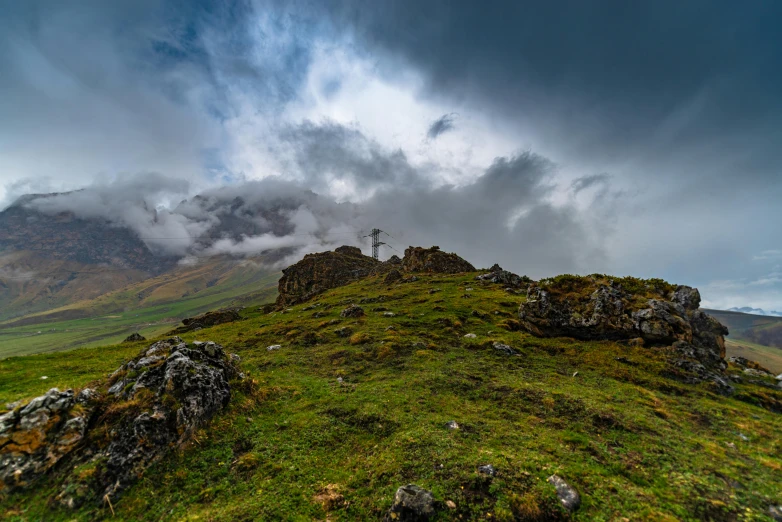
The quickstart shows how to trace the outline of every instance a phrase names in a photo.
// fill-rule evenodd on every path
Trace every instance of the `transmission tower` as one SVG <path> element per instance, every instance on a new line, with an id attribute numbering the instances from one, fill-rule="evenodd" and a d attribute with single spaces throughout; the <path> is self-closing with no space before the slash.
<path id="1" fill-rule="evenodd" d="M 383 231 L 374 227 L 369 235 L 372 239 L 372 255 L 375 260 L 378 260 L 379 256 L 379 246 L 387 244 L 380 241 L 379 235 L 384 232 Z"/>

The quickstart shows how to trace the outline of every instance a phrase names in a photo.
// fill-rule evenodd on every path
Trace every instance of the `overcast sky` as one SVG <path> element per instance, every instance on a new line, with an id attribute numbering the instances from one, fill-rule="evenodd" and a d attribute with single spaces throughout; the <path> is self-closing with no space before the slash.
<path id="1" fill-rule="evenodd" d="M 0 23 L 0 206 L 23 194 L 91 187 L 95 198 L 62 201 L 93 212 L 117 210 L 118 220 L 132 220 L 149 205 L 172 209 L 166 230 L 201 231 L 205 224 L 172 212 L 183 197 L 206 191 L 216 195 L 313 190 L 293 217 L 298 232 L 324 227 L 341 234 L 375 225 L 391 233 L 399 250 L 411 244 L 437 244 L 485 267 L 495 262 L 535 278 L 564 272 L 651 276 L 700 287 L 707 307 L 749 306 L 782 310 L 782 32 L 782 2 L 672 1 L 637 2 L 617 1 L 478 2 L 401 0 L 363 1 L 46 1 L 4 2 Z M 218 247 L 248 253 L 258 245 L 291 245 L 266 236 Z M 135 229 L 146 235 L 154 232 L 146 222 Z"/>

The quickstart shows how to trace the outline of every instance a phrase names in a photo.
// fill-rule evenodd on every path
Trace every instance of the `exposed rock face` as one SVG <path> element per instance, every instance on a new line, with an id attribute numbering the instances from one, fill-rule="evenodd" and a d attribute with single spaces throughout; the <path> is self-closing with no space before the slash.
<path id="1" fill-rule="evenodd" d="M 124 343 L 142 341 L 146 340 L 146 338 L 141 335 L 137 332 L 130 335 L 122 341 Z"/>
<path id="2" fill-rule="evenodd" d="M 697 290 L 686 286 L 674 286 L 658 280 L 644 281 L 632 278 L 621 279 L 594 275 L 585 277 L 565 276 L 530 285 L 527 294 L 527 301 L 520 306 L 519 317 L 523 329 L 538 336 L 551 337 L 565 336 L 585 340 L 604 340 L 627 341 L 640 338 L 646 346 L 673 346 L 677 357 L 684 357 L 674 363 L 687 372 L 697 370 L 700 379 L 715 377 L 714 371 L 721 372 L 725 367 L 725 348 L 724 337 L 728 332 L 726 327 L 699 309 L 700 296 Z M 701 364 L 702 371 L 691 363 Z"/>
<path id="3" fill-rule="evenodd" d="M 718 322 L 698 309 L 700 298 L 696 289 L 680 286 L 669 291 L 665 288 L 644 288 L 643 293 L 624 289 L 623 280 L 593 276 L 582 277 L 570 276 L 566 281 L 543 282 L 531 285 L 527 293 L 527 301 L 520 306 L 519 317 L 524 329 L 539 336 L 551 337 L 566 336 L 584 340 L 628 340 L 641 337 L 647 345 L 669 345 L 677 341 L 694 342 L 714 350 L 719 358 L 724 355 L 724 337 L 728 330 Z"/>
<path id="4" fill-rule="evenodd" d="M 48 470 L 64 456 L 72 451 L 83 439 L 94 408 L 92 401 L 95 395 L 94 391 L 86 389 L 76 396 L 73 390 L 60 391 L 55 387 L 45 394 L 30 401 L 26 406 L 17 408 L 0 417 L 0 492 L 4 489 L 12 490 L 28 486 L 32 480 Z M 78 403 L 81 407 L 75 408 Z"/>
<path id="5" fill-rule="evenodd" d="M 187 441 L 196 429 L 202 426 L 229 403 L 231 394 L 229 379 L 241 376 L 233 362 L 239 358 L 227 356 L 222 347 L 212 342 L 187 344 L 177 337 L 153 344 L 136 358 L 120 367 L 110 378 L 108 390 L 103 394 L 87 389 L 75 396 L 72 390 L 61 392 L 55 389 L 0 417 L 0 479 L 7 489 L 25 487 L 65 456 L 72 460 L 65 469 L 70 470 L 76 465 L 94 465 L 94 471 L 87 480 L 76 474 L 62 476 L 63 488 L 57 499 L 64 506 L 75 507 L 90 499 L 113 498 L 134 482 L 149 465 L 171 449 Z"/>
<path id="6" fill-rule="evenodd" d="M 411 247 L 405 250 L 402 266 L 403 270 L 407 272 L 455 273 L 475 271 L 475 268 L 471 264 L 455 254 L 442 252 L 437 245 L 427 249 L 420 247 Z"/>
<path id="7" fill-rule="evenodd" d="M 283 270 L 283 277 L 279 280 L 278 289 L 279 294 L 276 303 L 278 307 L 285 307 L 302 302 L 328 289 L 342 286 L 367 276 L 380 262 L 368 256 L 364 256 L 357 247 L 343 246 L 338 248 L 333 252 L 325 252 L 307 255 L 300 261 Z"/>
<path id="8" fill-rule="evenodd" d="M 391 272 L 395 270 L 397 271 L 401 270 L 402 266 L 402 259 L 395 255 L 392 255 L 390 258 L 383 262 L 379 263 L 376 267 L 372 269 L 370 275 L 375 275 L 386 274 Z"/>
<path id="9" fill-rule="evenodd" d="M 399 487 L 396 493 L 393 504 L 384 518 L 384 522 L 416 522 L 427 521 L 435 514 L 434 501 L 432 493 L 414 484 Z"/>
<path id="10" fill-rule="evenodd" d="M 497 263 L 490 268 L 488 273 L 478 275 L 475 279 L 480 280 L 489 281 L 496 284 L 500 284 L 507 287 L 515 288 L 519 288 L 533 281 L 528 276 L 520 276 L 509 271 L 502 269 Z"/>

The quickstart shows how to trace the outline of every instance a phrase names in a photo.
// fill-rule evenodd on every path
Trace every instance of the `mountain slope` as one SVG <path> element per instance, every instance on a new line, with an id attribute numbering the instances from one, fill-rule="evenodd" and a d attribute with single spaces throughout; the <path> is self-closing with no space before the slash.
<path id="1" fill-rule="evenodd" d="M 186 341 L 211 339 L 239 354 L 250 381 L 235 390 L 229 407 L 185 449 L 168 456 L 148 470 L 141 481 L 111 506 L 86 504 L 73 511 L 48 501 L 56 492 L 52 475 L 31 492 L 9 495 L 0 505 L 7 520 L 86 520 L 111 516 L 117 520 L 379 520 L 388 509 L 398 486 L 413 483 L 431 490 L 437 502 L 436 520 L 555 520 L 568 518 L 547 478 L 556 473 L 579 491 L 583 505 L 571 516 L 576 520 L 768 520 L 769 505 L 777 505 L 782 461 L 777 441 L 782 437 L 782 416 L 759 405 L 781 404 L 780 392 L 749 382 L 736 383 L 733 397 L 714 396 L 705 385 L 687 385 L 667 377 L 666 351 L 604 341 L 582 342 L 564 338 L 544 339 L 509 330 L 523 297 L 505 292 L 503 286 L 475 280 L 475 273 L 457 275 L 419 275 L 416 281 L 389 285 L 382 274 L 331 290 L 286 312 L 266 314 L 247 308 L 244 320 L 183 335 Z M 37 395 L 51 386 L 81 386 L 110 372 L 123 360 L 146 348 L 150 342 L 74 352 L 82 361 L 77 375 L 72 355 L 54 354 L 0 360 L 0 403 Z M 346 319 L 339 313 L 351 303 L 360 303 L 367 315 Z M 505 343 L 521 354 L 512 357 L 492 347 L 495 342 Z M 478 470 L 490 464 L 495 473 Z"/>
<path id="2" fill-rule="evenodd" d="M 729 351 L 728 355 L 743 356 L 757 361 L 776 373 L 782 373 L 782 317 L 755 315 L 732 311 L 712 310 L 706 311 L 728 327 L 730 331 L 727 347 Z"/>
<path id="3" fill-rule="evenodd" d="M 61 350 L 119 342 L 129 334 L 137 331 L 146 336 L 156 335 L 172 329 L 183 318 L 223 306 L 243 306 L 249 303 L 272 301 L 276 295 L 276 283 L 280 273 L 261 264 L 262 259 L 238 259 L 222 256 L 202 260 L 195 265 L 181 266 L 167 273 L 135 283 L 92 299 L 80 301 L 61 307 L 13 319 L 0 323 L 0 357 Z"/>

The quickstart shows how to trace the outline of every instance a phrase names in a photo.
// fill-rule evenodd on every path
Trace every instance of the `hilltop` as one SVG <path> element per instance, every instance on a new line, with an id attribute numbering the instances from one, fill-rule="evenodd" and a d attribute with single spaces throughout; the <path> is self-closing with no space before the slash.
<path id="1" fill-rule="evenodd" d="M 349 249 L 315 255 L 285 270 L 276 303 L 244 309 L 239 320 L 178 334 L 182 339 L 161 338 L 71 352 L 0 360 L 0 403 L 16 401 L 3 421 L 21 434 L 19 420 L 33 414 L 88 419 L 53 467 L 27 456 L 24 478 L 31 486 L 15 483 L 12 468 L 0 468 L 7 484 L 0 510 L 8 520 L 85 520 L 108 517 L 120 520 L 381 520 L 520 520 L 772 520 L 779 512 L 779 484 L 782 477 L 782 392 L 773 377 L 746 361 L 725 361 L 722 325 L 698 309 L 697 290 L 660 281 L 604 276 L 564 276 L 536 282 L 501 269 L 475 270 L 455 255 L 432 249 L 408 249 L 403 259 L 380 263 Z M 182 429 L 150 431 L 154 438 L 130 437 L 127 426 L 154 426 L 153 417 Z M 74 393 L 27 403 L 53 386 Z M 43 429 L 60 442 L 63 418 Z M 191 382 L 214 382 L 220 394 L 212 395 Z M 139 448 L 142 459 L 124 460 L 131 448 Z M 112 462 L 129 462 L 134 474 L 112 466 Z M 174 371 L 177 364 L 187 364 L 192 373 Z M 8 441 L 0 443 L 0 455 L 8 455 Z"/>

